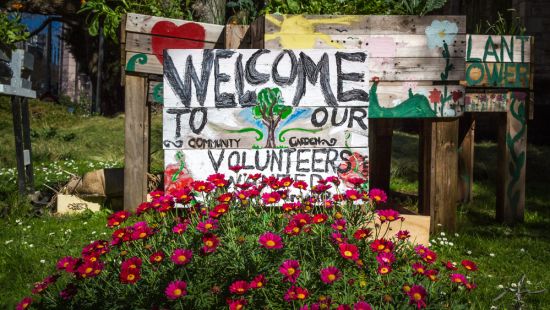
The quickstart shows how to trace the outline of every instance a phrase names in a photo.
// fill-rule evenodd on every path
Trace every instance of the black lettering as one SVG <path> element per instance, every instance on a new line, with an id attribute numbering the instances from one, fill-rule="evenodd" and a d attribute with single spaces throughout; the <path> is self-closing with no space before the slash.
<path id="1" fill-rule="evenodd" d="M 166 109 L 166 113 L 169 114 L 175 114 L 176 116 L 176 130 L 175 137 L 177 138 L 181 137 L 181 117 L 182 115 L 190 112 L 192 110 L 185 108 L 168 108 L 170 109 Z"/>
<path id="2" fill-rule="evenodd" d="M 270 152 L 268 151 L 265 152 L 266 156 L 266 161 L 264 166 L 260 165 L 259 160 L 260 155 L 260 151 L 256 150 L 255 155 L 255 165 L 256 169 L 262 171 L 266 169 L 270 161 Z"/>
<path id="3" fill-rule="evenodd" d="M 344 114 L 339 122 L 336 121 L 336 117 L 338 113 L 338 109 L 337 108 L 333 108 L 331 119 L 331 122 L 333 126 L 340 126 L 346 122 L 348 115 L 348 108 L 345 108 L 344 110 Z"/>
<path id="4" fill-rule="evenodd" d="M 246 165 L 246 156 L 247 154 L 245 150 L 242 155 L 243 156 L 242 165 L 244 170 L 253 170 L 254 168 L 254 166 L 252 165 Z"/>
<path id="5" fill-rule="evenodd" d="M 349 121 L 348 126 L 348 128 L 353 128 L 353 120 L 355 120 L 363 130 L 367 130 L 368 128 L 364 121 L 367 117 L 367 112 L 365 108 L 353 107 L 351 109 Z M 357 113 L 360 115 L 355 115 Z"/>
<path id="6" fill-rule="evenodd" d="M 222 162 L 223 162 L 224 156 L 224 150 L 221 151 L 217 161 L 214 158 L 211 150 L 208 150 L 208 155 L 212 164 L 213 167 L 216 173 L 218 172 Z"/>
<path id="7" fill-rule="evenodd" d="M 328 171 L 329 166 L 332 167 L 333 171 L 335 172 L 337 168 L 337 164 L 336 162 L 338 158 L 338 151 L 334 149 L 326 149 L 327 151 L 327 155 L 325 165 L 325 171 L 329 172 Z"/>
<path id="8" fill-rule="evenodd" d="M 311 117 L 311 122 L 314 127 L 321 127 L 326 124 L 326 123 L 328 119 L 328 112 L 326 108 L 324 107 L 319 107 L 314 110 Z M 320 122 L 318 119 L 317 114 L 320 113 L 321 111 L 324 115 L 323 114 L 323 118 Z"/>
<path id="9" fill-rule="evenodd" d="M 291 154 L 297 150 L 292 148 L 290 149 L 285 149 L 284 151 L 287 155 L 286 169 L 286 173 L 288 174 L 290 173 L 291 163 Z"/>
<path id="10" fill-rule="evenodd" d="M 304 75 L 311 84 L 316 85 L 318 78 L 320 81 L 321 90 L 323 94 L 325 99 L 325 103 L 330 106 L 338 106 L 338 104 L 331 89 L 330 82 L 329 57 L 328 59 L 328 53 L 324 53 L 319 62 L 315 64 L 312 59 L 303 52 L 301 52 L 300 55 L 301 62 L 303 67 Z M 306 91 L 304 87 L 304 95 Z"/>
<path id="11" fill-rule="evenodd" d="M 297 152 L 296 170 L 299 172 L 306 172 L 306 173 L 310 172 L 310 169 L 308 168 L 301 168 L 301 165 L 302 163 L 307 164 L 309 163 L 309 159 L 301 159 L 301 154 L 306 152 L 310 152 L 312 150 L 308 149 L 299 149 Z"/>
<path id="12" fill-rule="evenodd" d="M 219 59 L 222 58 L 228 59 L 236 52 L 229 50 L 216 50 L 216 56 L 214 62 L 214 75 L 215 83 L 214 87 L 215 97 L 215 106 L 219 108 L 230 107 L 236 107 L 235 95 L 231 93 L 220 93 L 220 84 L 224 82 L 228 82 L 230 80 L 230 76 L 224 73 L 220 73 L 219 66 Z"/>
<path id="13" fill-rule="evenodd" d="M 274 170 L 274 165 L 276 161 L 278 165 L 278 167 L 277 171 L 281 171 L 282 169 L 282 159 L 283 153 L 282 155 L 282 150 L 279 150 L 279 153 L 277 157 L 276 151 L 277 152 L 276 150 L 272 150 L 271 153 L 272 154 L 271 159 L 271 166 L 270 168 L 272 173 Z M 269 152 L 268 150 L 267 152 Z"/>
<path id="14" fill-rule="evenodd" d="M 256 105 L 256 91 L 248 91 L 244 92 L 244 76 L 242 62 L 243 55 L 239 54 L 236 62 L 235 71 L 235 83 L 239 104 L 243 107 L 247 107 Z"/>
<path id="15" fill-rule="evenodd" d="M 263 54 L 270 53 L 271 50 L 261 49 L 252 54 L 252 56 L 248 60 L 246 64 L 245 73 L 245 77 L 248 83 L 252 85 L 258 85 L 263 84 L 269 81 L 269 74 L 261 73 L 256 70 L 256 64 L 257 58 Z"/>
<path id="16" fill-rule="evenodd" d="M 324 154 L 328 153 L 326 149 L 314 149 L 312 155 L 312 166 L 311 171 L 314 172 L 318 172 L 322 173 L 323 172 L 328 172 L 325 170 L 317 168 L 315 164 L 318 163 L 322 163 L 324 159 L 320 158 L 316 158 L 319 153 Z"/>
<path id="17" fill-rule="evenodd" d="M 201 132 L 204 128 L 206 124 L 207 120 L 207 109 L 203 107 L 199 108 L 193 108 L 191 111 L 189 125 L 193 133 L 198 134 L 202 133 Z M 202 116 L 199 126 L 195 126 L 195 120 L 197 112 L 201 112 Z"/>
<path id="18" fill-rule="evenodd" d="M 352 156 L 352 152 L 348 150 L 342 150 L 340 153 L 340 157 L 343 162 L 343 165 L 339 165 L 337 168 L 337 172 L 340 173 L 345 173 L 349 172 L 352 168 L 352 165 L 350 160 L 349 159 L 350 156 Z"/>
<path id="19" fill-rule="evenodd" d="M 354 62 L 360 62 L 364 63 L 366 60 L 366 53 L 362 52 L 347 53 L 345 52 L 337 52 L 335 56 L 336 57 L 337 77 L 337 95 L 338 101 L 342 102 L 346 102 L 354 100 L 368 102 L 368 93 L 361 89 L 354 89 L 343 92 L 343 81 L 350 81 L 359 82 L 364 80 L 364 73 L 342 73 L 342 60 Z"/>
<path id="20" fill-rule="evenodd" d="M 230 167 L 235 166 L 240 164 L 240 153 L 237 151 L 232 151 L 228 157 L 228 167 Z M 235 156 L 236 158 L 236 162 L 234 163 L 233 164 L 232 160 Z"/>
<path id="21" fill-rule="evenodd" d="M 292 50 L 283 50 L 275 59 L 272 66 L 272 74 L 273 80 L 276 84 L 280 86 L 284 86 L 293 84 L 296 78 L 297 74 L 297 59 Z M 291 64 L 289 77 L 280 77 L 278 70 L 278 65 L 281 60 L 285 54 L 288 54 Z"/>

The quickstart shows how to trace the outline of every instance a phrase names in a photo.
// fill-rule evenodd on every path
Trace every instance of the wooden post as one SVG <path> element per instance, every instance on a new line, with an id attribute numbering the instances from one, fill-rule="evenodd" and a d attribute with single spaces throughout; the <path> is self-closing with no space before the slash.
<path id="1" fill-rule="evenodd" d="M 420 163 L 419 202 L 420 213 L 425 214 L 429 214 L 431 218 L 430 230 L 431 234 L 441 230 L 448 231 L 454 231 L 456 227 L 456 209 L 458 194 L 457 188 L 458 172 L 458 118 L 446 118 L 448 119 L 424 120 L 423 125 L 420 144 Z"/>
<path id="2" fill-rule="evenodd" d="M 496 216 L 497 220 L 508 223 L 519 222 L 523 221 L 524 217 L 525 199 L 525 180 L 527 127 L 525 110 L 527 102 L 527 92 L 514 92 L 510 103 L 508 112 L 503 113 L 499 113 L 498 136 L 497 186 Z"/>
<path id="3" fill-rule="evenodd" d="M 459 201 L 466 203 L 470 202 L 473 197 L 473 177 L 474 155 L 475 129 L 475 114 L 471 113 L 467 113 L 459 120 L 459 176 L 458 180 L 459 188 Z"/>
<path id="4" fill-rule="evenodd" d="M 225 28 L 225 49 L 236 49 L 251 48 L 250 31 L 249 33 L 250 26 L 246 25 L 239 25 L 227 24 Z"/>
<path id="5" fill-rule="evenodd" d="M 145 201 L 147 193 L 147 175 L 149 168 L 149 152 L 150 110 L 147 104 L 147 78 L 140 76 L 126 74 L 125 79 L 125 144 L 124 193 L 124 210 L 135 210 L 141 202 Z"/>
<path id="6" fill-rule="evenodd" d="M 26 185 L 31 193 L 34 191 L 34 179 L 32 159 L 32 151 L 30 135 L 30 125 L 28 103 L 28 98 L 20 98 L 21 106 L 21 123 L 22 127 L 23 149 L 23 154 L 25 170 L 26 180 Z"/>
<path id="7" fill-rule="evenodd" d="M 391 155 L 392 151 L 393 119 L 369 119 L 369 184 L 370 188 L 380 188 L 389 193 L 390 185 Z"/>
<path id="8" fill-rule="evenodd" d="M 15 141 L 16 159 L 18 176 L 17 181 L 19 193 L 22 197 L 26 193 L 25 178 L 24 151 L 23 145 L 22 126 L 21 119 L 20 98 L 16 96 L 12 96 L 11 100 L 13 123 L 13 127 L 14 131 Z"/>
<path id="9" fill-rule="evenodd" d="M 104 42 L 103 23 L 101 20 L 99 23 L 98 54 L 97 66 L 96 93 L 95 99 L 92 105 L 91 114 L 101 114 L 101 108 L 102 76 L 102 72 L 104 53 Z"/>

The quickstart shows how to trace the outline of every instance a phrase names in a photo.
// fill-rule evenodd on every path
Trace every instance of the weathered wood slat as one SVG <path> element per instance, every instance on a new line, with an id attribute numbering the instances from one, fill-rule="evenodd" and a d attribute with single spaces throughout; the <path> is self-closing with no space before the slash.
<path id="1" fill-rule="evenodd" d="M 310 181 L 336 174 L 344 179 L 353 175 L 367 178 L 368 160 L 368 148 L 353 148 L 349 149 L 335 148 L 301 149 L 289 148 L 285 149 L 269 149 L 251 150 L 247 149 L 229 150 L 165 150 L 165 170 L 177 170 L 183 161 L 186 175 L 194 179 L 206 179 L 208 175 L 219 172 L 229 176 L 236 175 L 228 169 L 232 166 L 240 165 L 245 168 L 239 173 L 261 173 L 265 175 L 288 175 L 294 178 Z M 179 152 L 184 156 L 175 156 Z"/>
<path id="2" fill-rule="evenodd" d="M 276 34 L 288 36 L 318 33 L 320 35 L 344 34 L 348 35 L 355 34 L 365 35 L 366 34 L 425 34 L 426 28 L 430 26 L 434 20 L 447 21 L 457 24 L 457 33 L 462 34 L 466 33 L 466 16 L 398 16 L 376 15 L 343 15 L 338 16 L 334 15 L 279 15 L 271 14 L 265 16 L 265 34 Z"/>
<path id="3" fill-rule="evenodd" d="M 481 93 L 467 93 L 465 96 L 465 103 L 464 108 L 466 112 L 507 112 L 510 98 L 513 93 L 507 92 L 504 90 L 500 91 L 496 90 L 489 91 Z"/>
<path id="4" fill-rule="evenodd" d="M 220 42 L 223 46 L 224 32 L 224 25 L 219 25 L 186 21 L 187 20 L 173 19 L 131 13 L 127 14 L 126 23 L 126 31 L 149 34 L 154 34 L 168 37 L 183 38 L 199 41 L 214 42 Z M 153 28 L 159 23 L 164 23 L 157 26 L 158 30 Z M 173 27 L 169 27 L 170 23 L 174 25 Z"/>
<path id="5" fill-rule="evenodd" d="M 194 110 L 186 108 L 165 108 L 163 115 L 163 144 L 165 149 L 175 148 L 182 149 L 222 149 L 242 148 L 247 149 L 264 148 L 268 140 L 268 129 L 259 119 L 255 119 L 251 108 L 228 108 L 224 109 L 208 108 Z M 367 108 L 323 108 L 294 108 L 292 114 L 281 121 L 274 132 L 275 147 L 317 148 L 336 147 L 366 147 L 368 143 L 368 131 Z"/>
<path id="6" fill-rule="evenodd" d="M 321 49 L 343 48 L 348 49 L 366 49 L 368 53 L 369 58 L 393 58 L 412 57 L 410 58 L 426 57 L 441 58 L 442 56 L 440 48 L 429 49 L 427 35 L 411 35 L 403 34 L 381 35 L 377 34 L 373 35 L 357 34 L 350 35 L 338 34 L 327 35 L 326 37 L 320 37 L 317 35 L 299 35 L 297 34 L 292 36 L 296 41 L 301 42 L 314 41 L 312 48 Z M 449 53 L 452 58 L 465 56 L 466 46 L 465 35 L 457 35 L 449 47 Z M 286 48 L 284 47 L 279 36 L 265 42 L 265 48 L 272 49 L 281 49 Z"/>
<path id="7" fill-rule="evenodd" d="M 146 34 L 138 33 L 127 32 L 126 39 L 126 46 L 125 50 L 128 52 L 143 53 L 148 54 L 160 54 L 160 50 L 156 53 L 153 48 L 153 44 L 152 42 L 154 37 L 159 38 L 159 36 L 154 36 L 150 34 Z M 223 46 L 216 42 L 209 42 L 175 38 L 165 38 L 166 42 L 165 45 L 171 48 L 203 48 L 205 49 L 222 48 Z"/>
<path id="8" fill-rule="evenodd" d="M 531 84 L 531 64 L 527 63 L 475 63 L 466 63 L 466 82 L 468 87 L 491 87 L 514 88 L 529 88 Z"/>
<path id="9" fill-rule="evenodd" d="M 532 62 L 531 53 L 531 46 L 533 41 L 533 37 L 527 36 L 511 36 L 489 35 L 473 35 L 467 34 L 467 47 L 466 62 L 491 62 L 514 63 L 528 63 Z"/>

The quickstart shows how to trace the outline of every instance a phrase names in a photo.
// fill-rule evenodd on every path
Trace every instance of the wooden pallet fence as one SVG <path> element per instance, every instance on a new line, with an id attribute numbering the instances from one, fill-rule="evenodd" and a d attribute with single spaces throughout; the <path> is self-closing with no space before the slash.
<path id="1" fill-rule="evenodd" d="M 519 36 L 467 35 L 466 72 L 466 79 L 463 84 L 468 87 L 465 99 L 465 107 L 468 117 L 463 119 L 460 154 L 460 184 L 462 200 L 467 201 L 471 200 L 471 189 L 473 181 L 473 164 L 474 160 L 473 149 L 475 118 L 475 113 L 498 113 L 497 137 L 498 136 L 496 211 L 498 220 L 510 223 L 523 220 L 525 204 L 525 180 L 527 125 L 530 113 L 530 94 L 533 88 L 533 38 L 528 36 Z"/>

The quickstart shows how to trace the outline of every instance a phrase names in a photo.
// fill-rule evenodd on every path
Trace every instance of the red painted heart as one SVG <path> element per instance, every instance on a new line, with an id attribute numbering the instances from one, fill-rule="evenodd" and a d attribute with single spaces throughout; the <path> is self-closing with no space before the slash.
<path id="1" fill-rule="evenodd" d="M 152 40 L 152 48 L 153 52 L 162 65 L 163 61 L 163 49 L 200 49 L 204 47 L 205 29 L 199 24 L 190 22 L 177 26 L 173 23 L 169 21 L 159 21 L 151 28 Z"/>

